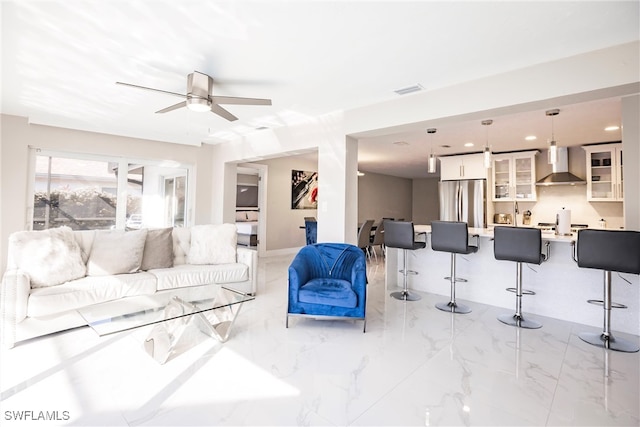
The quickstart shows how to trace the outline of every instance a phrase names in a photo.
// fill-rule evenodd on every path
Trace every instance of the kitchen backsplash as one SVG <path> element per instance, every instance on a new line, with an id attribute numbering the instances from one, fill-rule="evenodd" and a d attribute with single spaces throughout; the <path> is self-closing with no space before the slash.
<path id="1" fill-rule="evenodd" d="M 571 210 L 571 224 L 586 224 L 590 227 L 597 228 L 600 219 L 605 218 L 608 228 L 616 229 L 624 226 L 623 207 L 623 202 L 588 202 L 586 198 L 586 185 L 571 186 L 566 184 L 558 186 L 537 187 L 537 202 L 518 202 L 519 213 L 518 224 L 522 225 L 522 213 L 527 210 L 531 211 L 531 225 L 535 226 L 538 222 L 555 222 L 557 212 L 563 208 Z M 505 202 L 496 202 L 494 205 L 495 213 L 513 213 L 513 203 Z"/>

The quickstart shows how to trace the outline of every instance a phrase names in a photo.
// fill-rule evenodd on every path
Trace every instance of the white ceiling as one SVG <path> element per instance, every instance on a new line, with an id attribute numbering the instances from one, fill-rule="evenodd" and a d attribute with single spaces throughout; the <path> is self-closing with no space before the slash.
<path id="1" fill-rule="evenodd" d="M 28 117 L 29 122 L 192 145 L 223 142 L 263 127 L 283 126 L 311 116 L 384 102 L 397 97 L 394 90 L 420 83 L 427 91 L 640 39 L 639 1 L 542 2 L 326 1 L 116 1 L 2 1 L 2 113 Z M 480 150 L 487 137 L 494 151 L 543 147 L 551 133 L 551 120 L 542 110 L 498 116 L 487 130 L 478 120 L 428 124 L 439 131 L 428 138 L 423 123 L 389 135 L 371 134 L 359 142 L 359 167 L 363 170 L 399 176 L 424 177 L 425 159 L 432 144 L 437 155 Z M 231 123 L 211 113 L 197 113 L 182 109 L 160 115 L 153 112 L 180 101 L 173 96 L 116 85 L 116 80 L 184 94 L 187 74 L 196 70 L 213 76 L 217 95 L 272 98 L 273 106 L 227 106 L 240 120 Z M 561 145 L 620 140 L 620 132 L 604 133 L 603 127 L 620 123 L 620 100 L 615 98 L 563 106 L 554 121 L 555 137 Z M 529 133 L 539 137 L 533 144 L 522 140 Z M 474 148 L 461 147 L 467 141 L 474 141 Z M 409 145 L 391 144 L 402 140 Z"/>

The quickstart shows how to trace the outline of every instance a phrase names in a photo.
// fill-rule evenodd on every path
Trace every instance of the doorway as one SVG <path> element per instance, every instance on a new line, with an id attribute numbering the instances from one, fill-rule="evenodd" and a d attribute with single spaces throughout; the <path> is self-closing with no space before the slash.
<path id="1" fill-rule="evenodd" d="M 258 251 L 258 256 L 266 256 L 266 235 L 267 225 L 266 198 L 267 178 L 268 166 L 260 164 L 248 163 L 243 163 L 237 165 L 237 172 L 238 176 L 237 185 L 239 186 L 248 184 L 257 186 L 257 206 L 244 207 L 253 211 L 257 212 L 257 237 L 256 246 L 250 246 Z M 240 179 L 242 175 L 243 178 L 252 177 L 247 180 Z M 245 209 L 243 208 L 237 207 L 237 209 Z"/>

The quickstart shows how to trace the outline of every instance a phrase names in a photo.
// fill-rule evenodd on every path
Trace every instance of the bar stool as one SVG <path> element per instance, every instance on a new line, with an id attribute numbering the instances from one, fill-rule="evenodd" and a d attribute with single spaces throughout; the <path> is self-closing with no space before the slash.
<path id="1" fill-rule="evenodd" d="M 415 275 L 419 273 L 413 270 L 408 270 L 407 265 L 407 251 L 419 249 L 426 247 L 426 242 L 415 241 L 415 237 L 414 226 L 412 222 L 396 221 L 384 220 L 383 224 L 384 228 L 384 245 L 387 247 L 403 249 L 403 269 L 399 271 L 403 274 L 403 291 L 393 292 L 390 294 L 393 298 L 406 301 L 416 301 L 422 299 L 419 295 L 408 292 L 407 276 L 411 274 Z"/>
<path id="2" fill-rule="evenodd" d="M 549 242 L 546 242 L 546 254 L 541 253 L 542 244 L 541 233 L 540 229 L 525 227 L 494 227 L 494 255 L 495 259 L 516 262 L 516 288 L 507 288 L 507 291 L 516 292 L 516 310 L 514 315 L 502 315 L 498 316 L 498 320 L 508 325 L 529 329 L 536 329 L 542 327 L 542 324 L 536 321 L 524 318 L 522 312 L 522 299 L 523 295 L 535 295 L 535 292 L 528 290 L 524 290 L 522 286 L 522 263 L 534 264 L 539 265 L 549 257 Z"/>
<path id="3" fill-rule="evenodd" d="M 371 255 L 370 251 L 371 247 L 371 230 L 375 220 L 370 219 L 364 221 L 362 225 L 359 227 L 357 240 L 358 240 L 357 246 L 362 249 L 366 256 L 369 261 L 371 259 Z"/>
<path id="4" fill-rule="evenodd" d="M 624 352 L 638 352 L 640 347 L 629 341 L 613 337 L 610 327 L 612 308 L 628 308 L 622 304 L 612 303 L 611 271 L 623 273 L 640 274 L 640 232 L 635 231 L 603 230 L 584 229 L 579 231 L 577 237 L 577 251 L 574 245 L 574 257 L 579 267 L 603 270 L 604 274 L 604 300 L 588 300 L 589 303 L 603 304 L 604 313 L 604 323 L 603 330 L 600 334 L 592 333 L 580 333 L 579 337 L 584 341 L 590 344 L 612 350 Z"/>
<path id="5" fill-rule="evenodd" d="M 469 245 L 468 226 L 466 222 L 452 221 L 432 221 L 431 226 L 431 246 L 434 251 L 451 252 L 451 271 L 450 276 L 444 278 L 450 281 L 451 291 L 450 301 L 446 303 L 439 303 L 435 305 L 440 310 L 454 313 L 465 314 L 470 313 L 471 309 L 467 306 L 456 302 L 455 295 L 455 282 L 466 282 L 466 279 L 456 277 L 456 254 L 469 254 L 477 252 L 479 237 L 478 235 L 473 235 L 476 239 L 476 246 Z"/>

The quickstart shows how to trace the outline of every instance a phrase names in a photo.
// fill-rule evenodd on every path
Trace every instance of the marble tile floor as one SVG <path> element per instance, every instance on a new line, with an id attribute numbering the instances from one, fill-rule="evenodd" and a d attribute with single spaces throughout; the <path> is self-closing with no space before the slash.
<path id="1" fill-rule="evenodd" d="M 583 343 L 576 334 L 594 328 L 549 318 L 536 317 L 544 324 L 541 330 L 519 330 L 495 320 L 505 309 L 470 302 L 473 312 L 467 315 L 454 315 L 437 310 L 433 305 L 448 298 L 423 292 L 420 302 L 403 302 L 390 298 L 384 287 L 384 264 L 369 263 L 369 281 L 367 333 L 362 334 L 362 321 L 322 321 L 291 317 L 289 329 L 284 328 L 287 286 L 286 273 L 291 255 L 259 259 L 259 292 L 255 300 L 244 304 L 229 341 L 223 345 L 208 338 L 161 366 L 144 352 L 141 345 L 149 330 L 144 328 L 101 338 L 86 327 L 25 342 L 0 353 L 0 424 L 4 426 L 98 425 L 107 426 L 272 425 L 337 426 L 486 425 L 639 425 L 640 354 L 611 352 Z M 55 420 L 22 421 L 15 418 L 28 412 Z M 638 343 L 638 337 L 623 336 Z"/>

